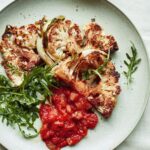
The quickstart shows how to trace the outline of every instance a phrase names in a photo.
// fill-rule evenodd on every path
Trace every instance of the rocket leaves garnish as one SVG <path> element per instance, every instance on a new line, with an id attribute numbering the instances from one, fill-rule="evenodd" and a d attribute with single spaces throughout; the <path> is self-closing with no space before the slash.
<path id="1" fill-rule="evenodd" d="M 124 60 L 124 63 L 127 67 L 127 71 L 124 71 L 124 74 L 127 79 L 127 84 L 130 84 L 132 81 L 132 76 L 138 68 L 138 66 L 141 61 L 141 60 L 139 57 L 138 59 L 137 50 L 134 44 L 132 43 L 131 49 L 132 53 L 132 55 L 128 55 L 130 54 L 126 53 L 127 60 Z"/>
<path id="2" fill-rule="evenodd" d="M 52 67 L 48 67 L 46 66 L 44 67 L 40 66 L 35 68 L 27 75 L 26 74 L 23 82 L 20 86 L 16 87 L 12 87 L 10 82 L 5 76 L 1 75 L 0 76 L 0 115 L 4 123 L 5 121 L 7 125 L 10 125 L 14 127 L 18 126 L 18 128 L 21 132 L 24 137 L 27 138 L 32 138 L 37 136 L 38 134 L 38 130 L 35 126 L 35 122 L 39 117 L 38 112 L 38 108 L 40 103 L 45 101 L 47 97 L 48 96 L 52 94 L 50 90 L 49 89 L 50 87 L 54 87 L 56 84 L 56 82 L 51 71 Z"/>

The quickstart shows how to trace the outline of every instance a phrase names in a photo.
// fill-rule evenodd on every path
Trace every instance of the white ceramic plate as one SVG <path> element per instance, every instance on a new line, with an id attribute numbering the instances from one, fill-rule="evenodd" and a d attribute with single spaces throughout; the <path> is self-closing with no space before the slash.
<path id="1" fill-rule="evenodd" d="M 77 23 L 81 25 L 88 23 L 92 18 L 96 18 L 96 22 L 102 25 L 106 33 L 109 33 L 115 36 L 119 46 L 119 51 L 114 55 L 113 60 L 117 66 L 117 70 L 121 73 L 120 83 L 122 88 L 122 91 L 118 99 L 117 105 L 110 119 L 106 120 L 100 119 L 99 123 L 93 131 L 89 131 L 87 137 L 83 139 L 80 143 L 73 147 L 67 147 L 63 149 L 70 150 L 111 150 L 118 146 L 131 132 L 135 127 L 141 117 L 146 105 L 148 99 L 149 91 L 149 78 L 150 74 L 148 58 L 147 55 L 146 50 L 140 37 L 140 36 L 135 28 L 128 18 L 115 7 L 106 1 L 100 0 L 18 0 L 6 8 L 0 13 L 0 36 L 4 32 L 5 26 L 8 24 L 21 26 L 20 25 L 31 23 L 41 18 L 45 15 L 49 17 L 54 17 L 59 15 L 63 15 Z M 6 127 L 4 124 L 0 123 L 0 142 L 10 150 L 45 150 L 47 149 L 43 142 L 38 138 L 31 140 L 27 140 L 22 137 L 18 132 L 10 127 Z M 125 53 L 130 51 L 130 41 L 133 41 L 137 47 L 139 56 L 143 59 L 137 71 L 134 76 L 134 81 L 132 85 L 128 87 L 125 83 L 126 81 L 122 73 L 126 69 L 122 62 L 125 58 Z"/>

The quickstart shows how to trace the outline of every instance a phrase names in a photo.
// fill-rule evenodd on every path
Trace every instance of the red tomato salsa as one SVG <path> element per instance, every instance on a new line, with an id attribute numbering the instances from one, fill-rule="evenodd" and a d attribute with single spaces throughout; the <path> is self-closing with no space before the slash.
<path id="1" fill-rule="evenodd" d="M 98 118 L 96 114 L 92 111 L 92 106 L 87 100 L 87 99 L 78 93 L 74 91 L 65 88 L 61 88 L 53 91 L 53 95 L 50 100 L 51 100 L 52 104 L 42 104 L 40 108 L 40 117 L 42 121 L 42 127 L 40 132 L 41 136 L 41 137 L 48 147 L 49 149 L 54 150 L 58 150 L 62 147 L 69 145 L 73 145 L 77 144 L 80 140 L 86 136 L 87 134 L 88 129 L 94 129 L 98 122 Z"/>

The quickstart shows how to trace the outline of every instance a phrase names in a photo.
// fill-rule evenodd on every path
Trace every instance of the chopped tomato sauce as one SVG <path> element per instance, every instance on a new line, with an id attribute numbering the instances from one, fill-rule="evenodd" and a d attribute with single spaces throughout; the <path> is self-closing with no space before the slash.
<path id="1" fill-rule="evenodd" d="M 40 132 L 41 136 L 41 137 L 48 147 L 49 149 L 54 150 L 58 150 L 63 147 L 69 145 L 73 145 L 77 144 L 80 140 L 86 136 L 87 134 L 88 129 L 94 129 L 98 122 L 98 118 L 96 114 L 94 114 L 92 110 L 92 106 L 87 100 L 87 99 L 75 91 L 70 90 L 65 88 L 61 88 L 53 91 L 53 95 L 51 98 L 52 104 L 42 104 L 40 108 L 40 117 L 42 121 L 42 127 Z"/>

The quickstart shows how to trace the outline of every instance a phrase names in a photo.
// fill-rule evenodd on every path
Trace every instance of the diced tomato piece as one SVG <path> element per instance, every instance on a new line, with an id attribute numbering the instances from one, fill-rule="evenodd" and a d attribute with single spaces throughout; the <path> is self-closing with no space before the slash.
<path id="1" fill-rule="evenodd" d="M 68 89 L 62 88 L 53 91 L 52 102 L 52 104 L 42 104 L 40 108 L 40 117 L 42 121 L 43 125 L 40 132 L 42 138 L 46 143 L 48 147 L 52 150 L 58 150 L 62 147 L 69 145 L 74 145 L 78 143 L 81 139 L 87 135 L 88 129 L 92 129 L 96 126 L 98 122 L 98 118 L 97 115 L 92 112 L 92 106 L 85 97 L 84 97 L 75 91 L 72 91 Z"/>
<path id="2" fill-rule="evenodd" d="M 72 137 L 67 138 L 67 141 L 68 145 L 74 145 L 79 142 L 82 138 L 82 136 L 75 134 L 77 135 L 73 135 Z"/>
<path id="3" fill-rule="evenodd" d="M 58 131 L 62 129 L 64 125 L 65 124 L 61 121 L 54 121 L 52 125 L 51 124 L 51 128 L 55 131 Z"/>
<path id="4" fill-rule="evenodd" d="M 55 136 L 51 138 L 52 143 L 56 145 L 60 143 L 61 141 L 62 143 L 62 138 L 57 136 Z"/>
<path id="5" fill-rule="evenodd" d="M 61 147 L 59 148 L 67 146 L 68 144 L 66 140 L 65 140 L 58 144 L 58 147 Z"/>
<path id="6" fill-rule="evenodd" d="M 45 142 L 47 146 L 50 150 L 60 150 L 60 147 L 59 147 L 54 144 L 49 140 L 46 140 Z"/>
<path id="7" fill-rule="evenodd" d="M 40 112 L 39 113 L 40 117 L 42 120 L 42 121 L 48 118 L 49 114 L 50 110 L 51 112 L 51 107 L 47 104 L 42 104 L 40 107 Z"/>
<path id="8" fill-rule="evenodd" d="M 79 96 L 79 94 L 75 92 L 71 92 L 70 95 L 70 100 L 73 101 L 77 101 Z"/>
<path id="9" fill-rule="evenodd" d="M 86 136 L 88 131 L 87 127 L 82 124 L 81 126 L 81 123 L 78 129 L 78 134 L 82 136 L 82 137 Z"/>
<path id="10" fill-rule="evenodd" d="M 52 129 L 51 131 L 48 127 L 48 124 L 44 124 L 42 128 L 41 129 L 40 133 L 43 140 L 44 140 L 48 139 L 54 136 L 55 134 L 55 133 Z"/>
<path id="11" fill-rule="evenodd" d="M 78 110 L 88 110 L 92 108 L 92 105 L 87 101 L 88 100 L 82 97 L 81 96 L 77 102 L 75 102 L 75 106 L 76 106 Z"/>
<path id="12" fill-rule="evenodd" d="M 81 111 L 77 111 L 72 114 L 72 118 L 76 120 L 79 120 L 83 118 L 83 112 Z"/>
<path id="13" fill-rule="evenodd" d="M 98 118 L 96 114 L 90 113 L 92 114 L 86 114 L 85 117 L 87 127 L 91 129 L 95 128 L 98 122 Z"/>
<path id="14" fill-rule="evenodd" d="M 57 109 L 54 108 L 54 107 L 47 104 L 43 105 L 41 105 L 40 110 L 40 116 L 42 120 L 42 121 L 46 123 L 47 122 L 52 122 L 57 119 L 58 113 Z"/>
<path id="15" fill-rule="evenodd" d="M 68 113 L 72 113 L 72 109 L 70 105 L 66 105 L 67 114 Z"/>
<path id="16" fill-rule="evenodd" d="M 75 127 L 75 123 L 72 121 L 67 121 L 65 122 L 64 131 L 73 130 Z"/>

